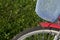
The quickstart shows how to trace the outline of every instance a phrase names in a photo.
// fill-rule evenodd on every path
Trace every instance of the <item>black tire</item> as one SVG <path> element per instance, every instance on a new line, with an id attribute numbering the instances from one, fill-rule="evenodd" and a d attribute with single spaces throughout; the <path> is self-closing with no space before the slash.
<path id="1" fill-rule="evenodd" d="M 39 27 L 31 28 L 20 33 L 15 36 L 12 40 L 16 40 L 22 36 L 30 32 L 32 32 L 38 30 L 45 30 L 45 29 L 49 30 L 53 30 L 58 32 L 60 31 L 53 28 L 44 28 L 37 26 Z"/>

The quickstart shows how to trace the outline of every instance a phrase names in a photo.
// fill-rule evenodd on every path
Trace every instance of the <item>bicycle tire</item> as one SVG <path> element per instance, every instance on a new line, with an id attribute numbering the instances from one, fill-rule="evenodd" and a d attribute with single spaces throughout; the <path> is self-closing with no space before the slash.
<path id="1" fill-rule="evenodd" d="M 22 36 L 26 37 L 23 35 L 29 34 L 27 33 L 33 33 L 35 31 L 39 33 L 38 31 L 40 30 L 41 33 L 41 30 L 45 30 L 48 34 L 50 30 L 52 33 L 55 32 L 53 33 L 57 35 L 54 37 L 54 40 L 57 40 L 59 35 L 59 30 L 57 30 L 53 28 L 43 28 L 39 26 L 38 27 L 32 28 L 31 28 L 20 33 L 15 36 L 12 40 L 23 40 L 22 37 Z M 34 34 L 32 34 L 32 35 L 33 35 Z"/>

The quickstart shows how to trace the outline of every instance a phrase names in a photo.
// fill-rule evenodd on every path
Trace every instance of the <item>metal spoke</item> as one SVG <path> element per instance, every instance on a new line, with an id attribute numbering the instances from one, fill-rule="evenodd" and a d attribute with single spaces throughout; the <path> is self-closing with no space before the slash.
<path id="1" fill-rule="evenodd" d="M 42 36 L 42 40 L 44 40 L 44 33 L 42 33 L 43 35 Z"/>
<path id="2" fill-rule="evenodd" d="M 56 34 L 54 38 L 54 40 L 58 40 L 59 34 Z"/>
<path id="3" fill-rule="evenodd" d="M 40 34 L 38 34 L 38 40 L 40 40 Z"/>

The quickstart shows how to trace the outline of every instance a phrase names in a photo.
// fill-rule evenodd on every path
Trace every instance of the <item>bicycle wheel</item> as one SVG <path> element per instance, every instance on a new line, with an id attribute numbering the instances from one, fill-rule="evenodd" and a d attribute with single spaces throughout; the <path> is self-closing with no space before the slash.
<path id="1" fill-rule="evenodd" d="M 59 31 L 54 29 L 47 28 L 43 28 L 38 26 L 39 27 L 32 28 L 28 30 L 26 30 L 21 33 L 20 33 L 13 38 L 12 40 L 59 40 L 58 35 L 59 37 Z M 38 35 L 37 38 L 35 36 Z M 36 39 L 33 38 L 35 37 Z M 30 38 L 29 39 L 29 37 L 30 37 Z"/>

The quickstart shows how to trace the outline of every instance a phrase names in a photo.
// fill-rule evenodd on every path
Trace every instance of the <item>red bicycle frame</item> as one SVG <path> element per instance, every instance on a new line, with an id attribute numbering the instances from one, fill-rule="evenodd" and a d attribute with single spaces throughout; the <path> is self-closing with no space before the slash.
<path id="1" fill-rule="evenodd" d="M 47 27 L 52 28 L 60 29 L 60 25 L 57 24 L 60 24 L 60 15 L 58 18 L 58 21 L 59 19 L 58 23 L 54 23 L 48 22 L 42 22 L 38 24 L 45 28 L 49 28 Z"/>

